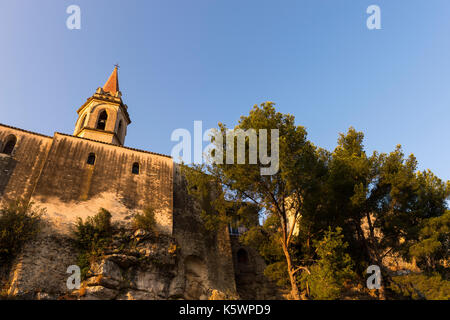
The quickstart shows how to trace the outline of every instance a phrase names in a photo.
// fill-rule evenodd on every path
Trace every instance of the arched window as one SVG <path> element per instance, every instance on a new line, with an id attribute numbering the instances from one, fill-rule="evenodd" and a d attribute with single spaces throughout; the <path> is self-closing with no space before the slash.
<path id="1" fill-rule="evenodd" d="M 122 120 L 119 121 L 118 130 L 119 135 L 121 133 L 122 125 Z"/>
<path id="2" fill-rule="evenodd" d="M 106 126 L 106 124 L 108 116 L 107 112 L 104 110 L 100 113 L 97 124 L 97 129 L 104 130 L 105 130 Z"/>
<path id="3" fill-rule="evenodd" d="M 81 123 L 80 124 L 80 129 L 84 127 L 85 125 L 86 120 L 87 116 L 86 114 L 85 114 L 82 119 Z"/>
<path id="4" fill-rule="evenodd" d="M 239 249 L 237 253 L 237 260 L 239 264 L 248 264 L 249 260 L 248 259 L 248 253 L 243 249 Z"/>
<path id="5" fill-rule="evenodd" d="M 94 153 L 90 153 L 87 160 L 87 164 L 90 165 L 94 165 L 95 163 L 96 157 Z"/>
<path id="6" fill-rule="evenodd" d="M 17 140 L 17 138 L 13 135 L 9 137 L 8 137 L 5 145 L 3 149 L 2 153 L 6 154 L 11 155 L 15 147 Z"/>
<path id="7" fill-rule="evenodd" d="M 139 174 L 140 169 L 139 164 L 140 163 L 134 163 L 132 167 L 132 173 L 135 174 Z"/>

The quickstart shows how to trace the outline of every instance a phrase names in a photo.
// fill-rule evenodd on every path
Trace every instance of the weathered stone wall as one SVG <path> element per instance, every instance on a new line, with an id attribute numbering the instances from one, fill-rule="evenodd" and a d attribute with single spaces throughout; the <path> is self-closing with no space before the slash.
<path id="1" fill-rule="evenodd" d="M 239 295 L 240 299 L 249 300 L 281 300 L 285 299 L 286 293 L 273 282 L 264 275 L 264 272 L 266 265 L 263 259 L 256 250 L 240 243 L 238 236 L 231 236 L 232 257 L 235 273 L 235 280 L 237 292 Z"/>
<path id="2" fill-rule="evenodd" d="M 200 209 L 198 205 L 187 193 L 186 188 L 186 184 L 181 174 L 178 166 L 175 166 L 174 183 L 174 235 L 180 248 L 180 260 L 178 265 L 177 278 L 172 284 L 174 293 L 178 291 L 180 295 L 188 299 L 206 299 L 213 289 L 231 296 L 236 295 L 236 288 L 234 278 L 234 272 L 230 240 L 227 228 L 217 232 L 211 232 L 205 229 L 200 216 Z"/>
<path id="3" fill-rule="evenodd" d="M 149 206 L 155 210 L 155 216 L 160 231 L 168 234 L 172 234 L 172 198 L 173 163 L 170 157 L 135 150 L 56 133 L 46 161 L 32 197 L 33 201 L 47 208 L 48 216 L 62 227 L 73 222 L 76 217 L 85 217 L 95 214 L 102 207 L 110 211 L 113 215 L 113 220 L 119 220 L 126 219 L 131 213 L 135 213 Z M 91 153 L 95 154 L 95 165 L 90 165 L 86 162 Z M 132 174 L 132 167 L 134 163 L 139 163 L 139 174 Z"/>
<path id="4" fill-rule="evenodd" d="M 209 232 L 204 228 L 198 204 L 188 195 L 179 171 L 175 167 L 174 204 L 174 226 L 173 235 L 151 234 L 139 230 L 130 234 L 130 220 L 116 221 L 116 226 L 121 226 L 114 236 L 112 245 L 100 260 L 92 264 L 88 279 L 84 281 L 80 290 L 71 291 L 67 289 L 66 282 L 69 275 L 65 273 L 69 266 L 77 263 L 77 253 L 71 233 L 66 234 L 55 219 L 44 218 L 44 227 L 36 239 L 26 244 L 21 254 L 17 257 L 9 274 L 8 292 L 17 298 L 38 299 L 58 299 L 62 298 L 85 299 L 209 299 L 214 291 L 220 297 L 237 297 L 231 245 L 228 232 L 225 228 L 219 232 Z M 132 247 L 123 244 L 136 242 Z"/>
<path id="5" fill-rule="evenodd" d="M 12 155 L 0 154 L 0 200 L 11 199 L 16 199 L 22 197 L 29 198 L 34 188 L 45 160 L 49 148 L 52 142 L 52 138 L 3 125 L 0 125 L 0 147 L 4 145 L 9 136 L 13 135 L 18 139 Z"/>
<path id="6" fill-rule="evenodd" d="M 25 245 L 21 254 L 16 258 L 9 273 L 8 292 L 20 298 L 58 298 L 68 293 L 66 285 L 68 265 L 76 264 L 78 253 L 73 244 L 71 229 L 77 217 L 85 218 L 96 214 L 101 206 L 111 212 L 113 223 L 129 225 L 133 215 L 146 207 L 154 208 L 160 239 L 154 238 L 143 240 L 140 254 L 145 256 L 146 262 L 135 261 L 132 253 L 112 252 L 101 261 L 83 296 L 89 299 L 208 299 L 213 291 L 224 293 L 229 297 L 236 296 L 235 276 L 229 234 L 226 228 L 218 232 L 209 232 L 204 228 L 198 204 L 187 194 L 186 185 L 179 171 L 170 157 L 122 147 L 57 133 L 52 138 L 0 125 L 0 141 L 13 133 L 19 140 L 12 156 L 0 155 L 0 194 L 3 200 L 25 196 L 47 210 L 43 218 L 44 227 L 38 237 Z M 90 152 L 96 155 L 95 165 L 86 164 Z M 138 175 L 131 173 L 134 162 L 140 163 L 140 171 Z M 174 242 L 177 248 L 176 255 L 170 252 Z"/>
<path id="7" fill-rule="evenodd" d="M 53 218 L 63 225 L 72 223 L 77 216 L 84 217 L 95 214 L 102 207 L 116 213 L 115 219 L 123 219 L 131 213 L 140 211 L 147 207 L 154 208 L 158 226 L 162 232 L 172 234 L 173 170 L 173 162 L 170 157 L 117 146 L 57 133 L 53 138 L 6 126 L 0 124 L 0 144 L 4 144 L 9 136 L 13 135 L 18 139 L 12 155 L 0 154 L 0 200 L 13 200 L 21 197 L 30 198 L 47 209 L 49 218 Z M 94 165 L 87 165 L 87 159 L 91 152 L 97 157 Z M 139 163 L 139 174 L 132 174 L 133 163 Z"/>
<path id="8" fill-rule="evenodd" d="M 67 269 L 69 266 L 77 264 L 77 251 L 73 239 L 69 236 L 60 234 L 54 227 L 46 221 L 43 221 L 41 231 L 36 238 L 25 244 L 23 250 L 15 260 L 9 274 L 7 294 L 20 299 L 56 299 L 69 292 L 66 283 L 69 276 Z"/>

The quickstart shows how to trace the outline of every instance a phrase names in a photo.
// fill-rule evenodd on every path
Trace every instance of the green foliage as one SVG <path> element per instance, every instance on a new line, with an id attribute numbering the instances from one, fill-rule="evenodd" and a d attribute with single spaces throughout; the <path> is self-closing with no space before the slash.
<path id="1" fill-rule="evenodd" d="M 267 217 L 269 222 L 262 226 L 253 226 L 240 240 L 257 249 L 269 266 L 267 273 L 279 279 L 305 267 L 310 268 L 311 295 L 317 298 L 336 298 L 340 293 L 338 288 L 343 285 L 343 279 L 350 276 L 350 269 L 361 275 L 369 264 L 377 264 L 386 270 L 382 263 L 384 256 L 389 253 L 399 254 L 404 258 L 416 258 L 420 265 L 433 269 L 448 256 L 448 232 L 443 221 L 437 226 L 433 219 L 443 216 L 448 207 L 447 201 L 450 195 L 450 182 L 441 181 L 431 171 L 417 172 L 417 159 L 412 154 L 406 157 L 399 145 L 390 153 L 366 153 L 364 145 L 364 134 L 351 127 L 348 132 L 339 135 L 337 146 L 332 153 L 317 147 L 307 140 L 306 128 L 296 125 L 294 116 L 277 112 L 272 102 L 265 102 L 259 106 L 255 105 L 248 115 L 242 116 L 232 131 L 254 129 L 259 136 L 258 129 L 279 129 L 279 172 L 270 176 L 261 175 L 262 163 L 250 164 L 248 156 L 250 138 L 245 136 L 246 164 L 237 164 L 236 149 L 234 163 L 193 166 L 187 174 L 190 190 L 202 202 L 202 215 L 207 226 L 212 229 L 223 223 L 228 223 L 237 217 L 244 222 L 251 215 L 241 210 L 231 210 L 249 201 L 254 202 L 261 215 Z M 321 256 L 322 251 L 312 245 L 322 241 L 321 236 L 328 227 L 332 229 L 341 228 L 336 241 L 329 239 L 337 248 L 345 247 L 346 254 L 336 254 L 337 261 Z M 228 151 L 225 140 L 212 142 L 224 152 L 224 160 Z M 345 277 L 330 266 L 339 261 L 343 264 Z M 291 265 L 287 274 L 279 272 L 283 261 L 285 266 Z M 294 220 L 299 234 L 289 234 Z M 219 122 L 219 131 L 225 136 L 228 129 Z M 427 221 L 433 224 L 431 233 L 426 231 Z M 383 284 L 388 284 L 389 277 L 384 277 Z M 296 284 L 291 282 L 294 294 Z M 342 253 L 344 249 L 332 249 Z M 307 276 L 302 271 L 302 280 Z M 350 268 L 350 257 L 354 265 Z M 272 152 L 270 144 L 268 154 Z"/>
<path id="2" fill-rule="evenodd" d="M 278 239 L 276 230 L 278 229 L 276 216 L 272 215 L 267 218 L 262 226 L 257 225 L 252 227 L 240 237 L 240 242 L 257 250 L 264 259 L 267 265 L 284 259 L 284 255 Z"/>
<path id="3" fill-rule="evenodd" d="M 188 194 L 194 198 L 201 207 L 201 215 L 205 228 L 210 231 L 215 231 L 224 226 L 232 222 L 235 212 L 233 209 L 233 203 L 226 201 L 225 196 L 219 182 L 212 175 L 206 174 L 207 168 L 203 165 L 194 165 L 190 167 L 182 164 L 181 171 L 186 179 Z"/>
<path id="4" fill-rule="evenodd" d="M 446 201 L 450 193 L 449 182 L 445 183 L 433 175 L 430 171 L 422 172 L 417 172 L 417 161 L 413 154 L 406 158 L 399 145 L 393 152 L 387 154 L 374 152 L 371 156 L 367 156 L 364 150 L 362 133 L 350 128 L 346 135 L 341 134 L 338 144 L 329 161 L 329 177 L 324 189 L 323 198 L 320 202 L 326 213 L 320 216 L 321 223 L 326 222 L 332 226 L 342 226 L 346 241 L 350 244 L 349 252 L 356 263 L 358 272 L 362 272 L 365 266 L 370 263 L 380 264 L 381 258 L 386 252 L 391 251 L 401 254 L 404 258 L 408 258 L 409 247 L 417 242 L 419 235 L 420 225 L 424 219 L 441 216 L 445 212 L 447 205 Z M 368 226 L 369 232 L 365 234 L 360 226 L 369 220 Z M 316 226 L 320 229 L 320 222 L 313 221 Z"/>
<path id="5" fill-rule="evenodd" d="M 105 249 L 112 242 L 112 231 L 111 216 L 110 212 L 105 209 L 101 208 L 99 212 L 94 217 L 89 217 L 84 221 L 80 218 L 78 218 L 75 228 L 74 233 L 76 240 L 76 244 L 79 250 L 78 265 L 80 267 L 82 275 L 82 279 L 86 279 L 85 278 L 92 262 L 103 254 Z"/>
<path id="6" fill-rule="evenodd" d="M 441 274 L 437 273 L 423 274 L 412 274 L 393 277 L 393 282 L 390 287 L 395 293 L 403 297 L 411 299 L 444 300 L 450 300 L 450 281 L 445 279 Z"/>
<path id="7" fill-rule="evenodd" d="M 151 232 L 155 231 L 156 223 L 154 211 L 152 208 L 145 208 L 142 214 L 136 214 L 133 219 L 133 225 L 134 229 L 142 229 L 146 231 Z"/>
<path id="8" fill-rule="evenodd" d="M 22 248 L 25 242 L 36 236 L 39 231 L 39 224 L 41 217 L 45 210 L 33 207 L 33 204 L 24 200 L 17 200 L 19 201 L 9 202 L 3 205 L 0 210 L 0 262 L 6 262 L 11 260 Z"/>
<path id="9" fill-rule="evenodd" d="M 289 275 L 287 270 L 287 266 L 285 261 L 279 261 L 281 262 L 276 262 L 268 265 L 264 271 L 264 275 L 273 281 L 275 281 L 278 286 L 283 287 L 287 287 L 289 284 Z"/>
<path id="10" fill-rule="evenodd" d="M 448 260 L 450 247 L 450 211 L 448 211 L 440 217 L 431 218 L 424 220 L 421 225 L 418 242 L 410 247 L 409 251 L 411 256 L 415 258 L 418 266 L 427 270 L 443 269 L 444 260 Z"/>
<path id="11" fill-rule="evenodd" d="M 318 258 L 317 263 L 310 267 L 311 275 L 303 271 L 302 282 L 307 282 L 310 289 L 310 294 L 312 298 L 320 300 L 330 300 L 340 298 L 345 282 L 353 279 L 355 276 L 353 269 L 353 263 L 349 254 L 345 252 L 348 246 L 344 239 L 341 228 L 336 228 L 336 232 L 329 229 L 325 234 L 322 240 L 318 241 L 314 244 Z"/>

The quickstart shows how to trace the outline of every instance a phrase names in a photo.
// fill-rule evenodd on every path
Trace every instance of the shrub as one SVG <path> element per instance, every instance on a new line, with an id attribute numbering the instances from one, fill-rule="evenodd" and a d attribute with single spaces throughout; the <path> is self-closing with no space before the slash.
<path id="1" fill-rule="evenodd" d="M 222 292 L 215 289 L 213 290 L 212 290 L 208 299 L 209 300 L 238 300 L 238 297 L 234 294 L 230 292 Z"/>
<path id="2" fill-rule="evenodd" d="M 138 229 L 142 229 L 146 231 L 151 232 L 155 231 L 156 223 L 154 212 L 154 210 L 150 208 L 145 208 L 142 214 L 136 214 L 134 217 L 133 225 L 136 230 Z"/>
<path id="3" fill-rule="evenodd" d="M 340 298 L 346 281 L 351 280 L 355 277 L 354 271 L 352 270 L 353 264 L 350 256 L 345 251 L 348 245 L 343 239 L 342 229 L 337 227 L 335 232 L 330 229 L 326 233 L 323 239 L 315 242 L 316 252 L 319 259 L 310 269 L 311 274 L 302 273 L 302 280 L 303 284 L 309 283 L 310 294 L 313 299 L 326 300 L 331 300 Z"/>
<path id="4" fill-rule="evenodd" d="M 87 218 L 85 222 L 80 218 L 78 218 L 74 232 L 77 246 L 80 251 L 78 258 L 78 265 L 81 270 L 82 279 L 85 279 L 86 275 L 89 270 L 91 261 L 103 255 L 105 248 L 112 242 L 112 233 L 111 216 L 110 212 L 105 209 L 101 208 L 97 215 Z"/>
<path id="5" fill-rule="evenodd" d="M 450 247 L 450 211 L 448 211 L 441 216 L 427 219 L 422 222 L 417 243 L 411 246 L 409 250 L 410 256 L 415 258 L 419 267 L 428 271 L 433 271 L 443 269 L 446 261 L 448 261 L 448 254 Z"/>
<path id="6" fill-rule="evenodd" d="M 34 208 L 33 203 L 23 200 L 17 200 L 19 201 L 9 202 L 3 205 L 0 209 L 0 262 L 7 262 L 17 254 L 21 249 L 26 241 L 34 237 L 39 231 L 39 224 L 41 216 L 45 211 L 44 209 Z"/>
<path id="7" fill-rule="evenodd" d="M 445 279 L 445 277 L 436 272 L 427 274 L 425 273 L 416 274 L 418 273 L 412 273 L 408 275 L 398 276 L 393 277 L 393 282 L 390 288 L 396 293 L 404 297 L 412 299 L 442 300 L 450 300 L 450 281 Z"/>
<path id="8" fill-rule="evenodd" d="M 277 262 L 270 264 L 266 267 L 264 271 L 264 275 L 273 281 L 275 281 L 278 286 L 282 287 L 286 287 L 290 284 L 289 279 L 289 274 L 288 274 L 286 262 L 282 261 L 281 262 Z"/>

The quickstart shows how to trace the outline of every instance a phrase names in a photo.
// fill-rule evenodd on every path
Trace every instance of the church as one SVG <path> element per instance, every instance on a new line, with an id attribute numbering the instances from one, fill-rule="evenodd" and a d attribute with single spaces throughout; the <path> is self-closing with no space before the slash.
<path id="1" fill-rule="evenodd" d="M 45 205 L 48 214 L 53 217 L 70 210 L 71 214 L 83 217 L 94 214 L 101 207 L 119 214 L 148 207 L 154 207 L 159 230 L 172 235 L 173 195 L 173 183 L 174 165 L 171 157 L 146 151 L 128 148 L 124 146 L 128 126 L 131 122 L 128 107 L 122 100 L 122 95 L 119 89 L 118 69 L 116 66 L 104 86 L 100 88 L 77 110 L 78 116 L 73 135 L 57 132 L 51 137 L 0 124 L 0 148 L 2 155 L 0 159 L 0 196 L 6 199 L 16 199 L 20 197 L 31 199 L 34 203 Z M 65 219 L 58 216 L 58 221 L 64 228 Z"/>
<path id="2" fill-rule="evenodd" d="M 164 241 L 149 245 L 144 254 L 150 255 L 158 253 L 158 259 L 166 261 L 164 266 L 159 262 L 151 267 L 122 262 L 135 259 L 122 254 L 114 254 L 103 260 L 99 273 L 104 279 L 111 279 L 106 283 L 89 284 L 88 299 L 209 299 L 212 292 L 249 299 L 264 299 L 272 294 L 272 289 L 261 290 L 266 284 L 263 274 L 265 264 L 256 252 L 241 245 L 233 228 L 220 230 L 215 234 L 208 233 L 203 226 L 199 207 L 186 191 L 186 184 L 177 165 L 170 156 L 126 147 L 125 140 L 131 118 L 119 88 L 118 67 L 116 66 L 104 85 L 96 90 L 77 111 L 78 116 L 73 135 L 57 132 L 51 137 L 0 123 L 0 201 L 24 199 L 45 210 L 45 226 L 33 242 L 27 244 L 9 272 L 9 293 L 15 296 L 33 299 L 56 299 L 66 294 L 67 267 L 77 263 L 77 255 L 71 240 L 74 222 L 79 218 L 85 219 L 96 214 L 101 207 L 111 212 L 113 223 L 128 223 L 133 216 L 149 207 L 154 211 L 157 232 Z M 168 243 L 176 243 L 177 250 L 176 257 L 167 257 Z M 124 289 L 121 276 L 126 274 L 130 285 Z"/>

